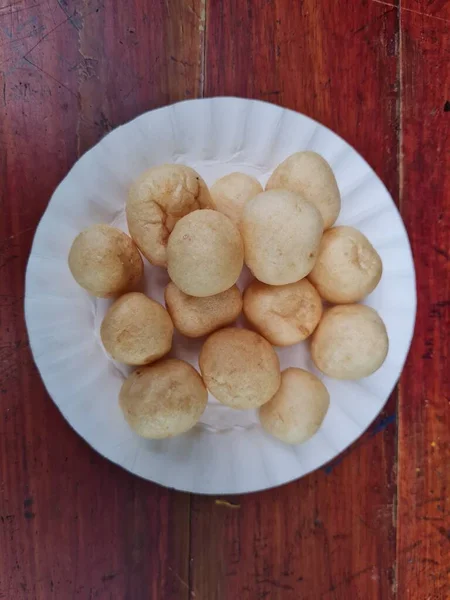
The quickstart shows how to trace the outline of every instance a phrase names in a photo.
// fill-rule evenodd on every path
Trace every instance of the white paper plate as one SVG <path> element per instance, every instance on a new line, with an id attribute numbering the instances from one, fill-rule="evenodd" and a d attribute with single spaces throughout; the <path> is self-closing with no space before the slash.
<path id="1" fill-rule="evenodd" d="M 414 267 L 406 231 L 390 195 L 375 173 L 354 149 L 333 132 L 308 117 L 270 104 L 235 98 L 218 98 L 188 101 L 151 111 L 110 133 L 79 160 L 55 192 L 36 232 L 26 276 L 25 313 L 32 351 L 47 390 L 71 426 L 99 453 L 139 476 L 179 490 L 215 494 L 250 492 L 276 486 L 300 477 L 328 462 L 360 436 L 381 410 L 400 375 L 411 341 L 415 319 L 416 299 Z M 233 411 L 211 399 L 201 423 L 185 436 L 161 441 L 146 441 L 133 434 L 123 418 L 116 401 L 126 368 L 109 360 L 99 340 L 99 326 L 109 302 L 92 298 L 77 285 L 68 270 L 67 257 L 71 242 L 81 229 L 95 223 L 111 223 L 126 230 L 124 207 L 130 183 L 148 167 L 167 162 L 183 163 L 197 169 L 209 185 L 217 178 L 236 170 L 256 176 L 264 185 L 274 167 L 294 151 L 313 149 L 327 158 L 336 175 L 342 197 L 342 211 L 337 224 L 353 225 L 365 233 L 383 258 L 384 270 L 381 283 L 365 302 L 379 312 L 387 326 L 390 343 L 388 358 L 377 374 L 357 382 L 343 382 L 323 377 L 311 364 L 307 342 L 279 351 L 282 368 L 299 365 L 321 376 L 331 395 L 331 407 L 319 432 L 307 443 L 293 447 L 277 442 L 262 431 L 254 411 Z M 162 303 L 167 273 L 146 263 L 147 293 Z M 174 354 L 197 365 L 196 357 L 201 343 L 177 336 Z"/>

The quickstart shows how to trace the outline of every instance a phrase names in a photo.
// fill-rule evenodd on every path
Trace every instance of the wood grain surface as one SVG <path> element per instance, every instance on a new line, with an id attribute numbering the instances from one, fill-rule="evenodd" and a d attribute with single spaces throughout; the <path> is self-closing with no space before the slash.
<path id="1" fill-rule="evenodd" d="M 401 15 L 401 46 L 402 50 L 401 97 L 402 166 L 400 203 L 403 217 L 409 232 L 415 261 L 419 307 L 414 340 L 401 382 L 399 399 L 397 544 L 398 548 L 398 598 L 450 599 L 450 290 L 450 153 L 448 143 L 450 132 L 450 77 L 448 67 L 450 51 L 450 3 L 407 0 Z"/>
<path id="2" fill-rule="evenodd" d="M 448 71 L 450 6 L 445 0 L 401 0 L 400 4 L 377 0 L 334 2 L 326 0 L 121 0 L 0 0 L 0 600 L 130 599 L 271 600 L 446 600 L 450 597 L 449 416 L 450 276 L 449 161 L 450 84 Z M 419 308 L 415 338 L 402 380 L 379 419 L 357 443 L 327 467 L 295 483 L 261 493 L 233 498 L 191 496 L 164 489 L 132 476 L 95 454 L 67 425 L 47 395 L 32 360 L 23 319 L 24 273 L 34 231 L 53 190 L 79 156 L 112 128 L 149 109 L 186 98 L 221 94 L 265 99 L 308 114 L 338 132 L 368 160 L 397 200 L 411 239 L 418 278 Z"/>

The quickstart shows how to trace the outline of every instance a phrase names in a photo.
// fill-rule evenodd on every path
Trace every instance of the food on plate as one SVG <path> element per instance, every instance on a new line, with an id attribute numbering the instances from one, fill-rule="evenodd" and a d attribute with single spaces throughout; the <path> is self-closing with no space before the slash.
<path id="1" fill-rule="evenodd" d="M 204 344 L 200 353 L 199 364 L 203 379 L 208 389 L 218 401 L 235 409 L 248 409 L 258 407 L 270 400 L 277 390 L 280 384 L 280 368 L 278 356 L 268 341 L 255 332 L 244 329 L 232 328 L 224 328 L 210 335 Z"/>
<path id="2" fill-rule="evenodd" d="M 245 262 L 257 279 L 271 285 L 282 285 L 295 282 L 308 275 L 314 265 L 323 231 L 323 220 L 317 208 L 297 194 L 287 190 L 275 189 L 258 194 L 245 205 L 240 225 L 245 249 Z"/>
<path id="3" fill-rule="evenodd" d="M 365 305 L 347 305 L 335 306 L 326 311 L 312 337 L 311 354 L 314 363 L 324 374 L 337 379 L 358 379 L 369 376 L 380 368 L 387 356 L 389 343 L 386 328 L 381 318 L 375 310 Z"/>
<path id="4" fill-rule="evenodd" d="M 239 231 L 229 218 L 219 212 L 212 210 L 197 210 L 185 216 L 177 222 L 169 238 L 167 246 L 167 263 L 169 276 L 179 289 L 190 296 L 203 297 L 215 295 L 225 291 L 235 284 L 242 270 L 244 253 L 242 240 Z"/>
<path id="5" fill-rule="evenodd" d="M 201 377 L 193 367 L 184 361 L 176 359 L 165 359 L 148 366 L 139 368 L 126 379 L 122 386 L 119 397 L 119 402 L 126 420 L 135 432 L 145 438 L 160 439 L 178 435 L 191 429 L 199 420 L 207 404 L 207 391 Z"/>
<path id="6" fill-rule="evenodd" d="M 171 348 L 174 327 L 171 318 L 163 306 L 141 293 L 133 292 L 124 295 L 114 302 L 107 312 L 100 328 L 101 339 L 106 350 L 114 360 L 131 365 L 144 365 L 155 361 L 167 354 Z"/>
<path id="7" fill-rule="evenodd" d="M 213 202 L 205 182 L 196 171 L 187 166 L 175 164 L 165 164 L 150 168 L 131 186 L 126 207 L 126 214 L 130 234 L 146 258 L 153 264 L 159 266 L 167 266 L 166 247 L 169 236 L 179 219 L 197 209 L 214 208 Z"/>
<path id="8" fill-rule="evenodd" d="M 319 429 L 329 408 L 330 396 L 324 384 L 313 374 L 299 368 L 288 368 L 281 373 L 281 386 L 271 400 L 262 406 L 259 410 L 259 418 L 264 429 L 270 434 L 283 442 L 290 444 L 300 444 L 311 438 Z"/>
<path id="9" fill-rule="evenodd" d="M 278 346 L 289 346 L 300 342 L 310 336 L 318 324 L 322 314 L 322 300 L 313 285 L 306 278 L 294 283 L 278 286 L 271 286 L 254 280 L 245 291 L 243 308 L 245 316 L 254 328 L 272 344 Z"/>
<path id="10" fill-rule="evenodd" d="M 321 241 L 316 262 L 308 277 L 315 286 L 322 297 L 329 302 L 337 304 L 346 304 L 358 302 L 373 291 L 379 282 L 382 274 L 382 262 L 380 257 L 365 235 L 353 227 L 345 226 L 338 226 L 325 231 Z"/>
<path id="11" fill-rule="evenodd" d="M 233 172 L 217 180 L 210 189 L 210 192 L 217 210 L 229 217 L 236 225 L 240 222 L 242 212 L 246 202 L 259 193 L 263 191 L 261 184 L 253 177 L 239 172 Z"/>
<path id="12" fill-rule="evenodd" d="M 143 262 L 140 254 L 132 239 L 122 231 L 105 224 L 96 224 L 85 229 L 74 239 L 69 254 L 68 261 L 70 270 L 77 283 L 91 294 L 98 297 L 111 297 L 130 290 L 141 280 L 143 273 Z"/>
<path id="13" fill-rule="evenodd" d="M 207 405 L 208 391 L 222 404 L 237 410 L 258 409 L 262 428 L 277 439 L 288 444 L 300 444 L 311 438 L 321 426 L 331 402 L 326 386 L 313 374 L 294 366 L 280 372 L 280 361 L 272 345 L 282 347 L 297 344 L 311 336 L 311 358 L 316 367 L 329 377 L 352 380 L 369 376 L 380 368 L 387 356 L 389 343 L 386 328 L 376 310 L 357 303 L 374 290 L 382 276 L 382 262 L 376 250 L 362 233 L 350 226 L 332 226 L 339 214 L 341 200 L 335 177 L 328 163 L 315 152 L 295 152 L 275 169 L 264 190 L 255 178 L 236 171 L 216 181 L 210 192 L 197 171 L 182 165 L 162 165 L 149 169 L 132 185 L 125 210 L 131 237 L 110 225 L 94 225 L 78 234 L 69 253 L 69 266 L 76 281 L 93 295 L 104 297 L 120 295 L 109 308 L 99 330 L 105 350 L 113 360 L 139 367 L 123 383 L 118 400 L 125 418 L 134 431 L 144 438 L 157 439 L 180 435 L 196 425 Z M 143 262 L 139 250 L 155 265 L 166 267 L 171 280 L 166 286 L 164 294 L 167 309 L 142 293 L 133 290 L 143 275 Z M 187 362 L 166 357 L 172 346 L 175 328 L 189 338 L 208 336 L 198 358 L 201 375 Z M 245 262 L 255 278 L 242 295 L 236 284 Z M 254 331 L 231 326 L 242 310 Z M 156 268 L 155 281 L 160 285 L 164 277 Z M 324 311 L 323 300 L 336 305 Z"/>
<path id="14" fill-rule="evenodd" d="M 193 338 L 204 336 L 235 321 L 242 309 L 242 296 L 236 285 L 221 293 L 211 296 L 202 298 L 190 296 L 181 291 L 174 283 L 170 282 L 165 290 L 165 300 L 167 309 L 177 330 L 185 336 Z"/>
<path id="15" fill-rule="evenodd" d="M 273 172 L 266 185 L 266 190 L 277 189 L 286 189 L 299 194 L 303 198 L 317 207 L 323 218 L 325 229 L 331 227 L 339 215 L 341 204 L 340 194 L 334 174 L 328 162 L 320 155 L 311 151 L 296 152 L 284 160 Z"/>

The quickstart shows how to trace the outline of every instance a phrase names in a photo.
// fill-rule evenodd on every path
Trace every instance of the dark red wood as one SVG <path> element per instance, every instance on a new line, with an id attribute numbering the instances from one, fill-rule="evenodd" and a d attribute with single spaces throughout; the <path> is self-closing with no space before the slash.
<path id="1" fill-rule="evenodd" d="M 94 453 L 66 424 L 45 391 L 31 357 L 23 319 L 24 274 L 33 233 L 52 192 L 79 155 L 111 128 L 147 109 L 201 93 L 202 30 L 201 2 L 193 1 L 107 3 L 100 0 L 49 0 L 45 2 L 3 0 L 0 4 L 0 484 L 0 600 L 109 599 L 188 598 L 189 532 L 189 496 L 169 491 L 129 475 Z"/>
<path id="2" fill-rule="evenodd" d="M 398 598 L 446 600 L 450 597 L 450 285 L 450 159 L 448 142 L 450 135 L 450 80 L 448 66 L 450 47 L 450 4 L 446 2 L 432 2 L 404 0 L 401 16 L 402 83 L 402 140 L 403 162 L 401 186 L 401 210 L 410 234 L 417 272 L 418 313 L 414 340 L 407 365 L 401 381 L 399 406 L 398 554 Z"/>
<path id="3" fill-rule="evenodd" d="M 192 501 L 191 532 L 192 563 L 191 568 L 192 589 L 197 598 L 220 599 L 340 599 L 388 600 L 395 597 L 395 508 L 396 438 L 395 397 L 388 403 L 383 420 L 334 464 L 300 481 L 278 489 L 233 499 L 237 508 L 217 503 L 215 498 L 194 497 Z M 235 0 L 209 3 L 207 14 L 206 94 L 231 94 L 269 100 L 306 113 L 332 128 L 349 141 L 374 167 L 396 198 L 398 194 L 398 15 L 396 9 L 376 3 L 340 3 L 309 0 L 298 2 L 260 0 L 246 3 Z"/>
<path id="4" fill-rule="evenodd" d="M 448 67 L 450 4 L 443 0 L 363 1 L 359 2 L 236 0 L 124 0 L 118 4 L 101 0 L 0 0 L 0 600 L 130 599 L 233 600 L 275 599 L 328 600 L 446 600 L 450 597 L 449 574 L 450 389 L 448 363 L 450 320 L 448 146 L 450 110 Z M 234 498 L 189 497 L 134 478 L 94 453 L 66 424 L 44 390 L 30 354 L 23 319 L 24 273 L 33 233 L 52 191 L 80 154 L 112 128 L 150 108 L 185 98 L 204 95 L 232 94 L 269 100 L 309 114 L 337 131 L 362 153 L 398 200 L 411 237 L 418 276 L 419 311 L 415 339 L 400 387 L 397 438 L 395 393 L 377 423 L 336 462 L 301 481 L 267 492 Z"/>

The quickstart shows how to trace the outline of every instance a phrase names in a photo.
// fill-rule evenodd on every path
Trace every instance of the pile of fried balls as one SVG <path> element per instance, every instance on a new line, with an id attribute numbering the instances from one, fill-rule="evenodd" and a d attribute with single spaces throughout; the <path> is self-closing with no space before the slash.
<path id="1" fill-rule="evenodd" d="M 308 440 L 319 428 L 329 407 L 329 394 L 323 382 L 307 370 L 291 367 L 280 373 L 280 363 L 273 346 L 290 346 L 311 338 L 310 351 L 315 366 L 328 377 L 351 380 L 367 377 L 381 367 L 389 350 L 385 324 L 375 310 L 358 303 L 374 290 L 382 275 L 382 262 L 376 250 L 362 233 L 350 226 L 333 226 L 340 212 L 341 200 L 334 173 L 327 162 L 318 153 L 307 151 L 292 154 L 275 169 L 264 190 L 256 178 L 237 172 L 224 176 L 209 189 L 199 174 L 192 168 L 175 163 L 149 168 L 131 187 L 125 209 L 130 236 L 108 224 L 96 224 L 82 231 L 74 240 L 69 255 L 69 267 L 77 283 L 95 297 L 116 297 L 102 322 L 100 333 L 104 348 L 114 360 L 139 367 L 124 381 L 118 400 L 128 424 L 143 438 L 162 439 L 186 432 L 198 422 L 206 406 L 209 391 L 220 403 L 239 410 L 258 408 L 263 429 L 285 443 L 298 444 Z M 171 280 L 165 290 L 165 307 L 136 290 L 143 276 L 142 254 L 151 264 L 166 268 Z M 164 357 L 171 351 L 174 328 L 189 339 L 207 336 L 199 355 L 200 374 L 186 361 Z M 242 295 L 236 284 L 245 263 L 255 278 Z M 248 323 L 248 329 L 231 326 L 242 311 Z"/>

